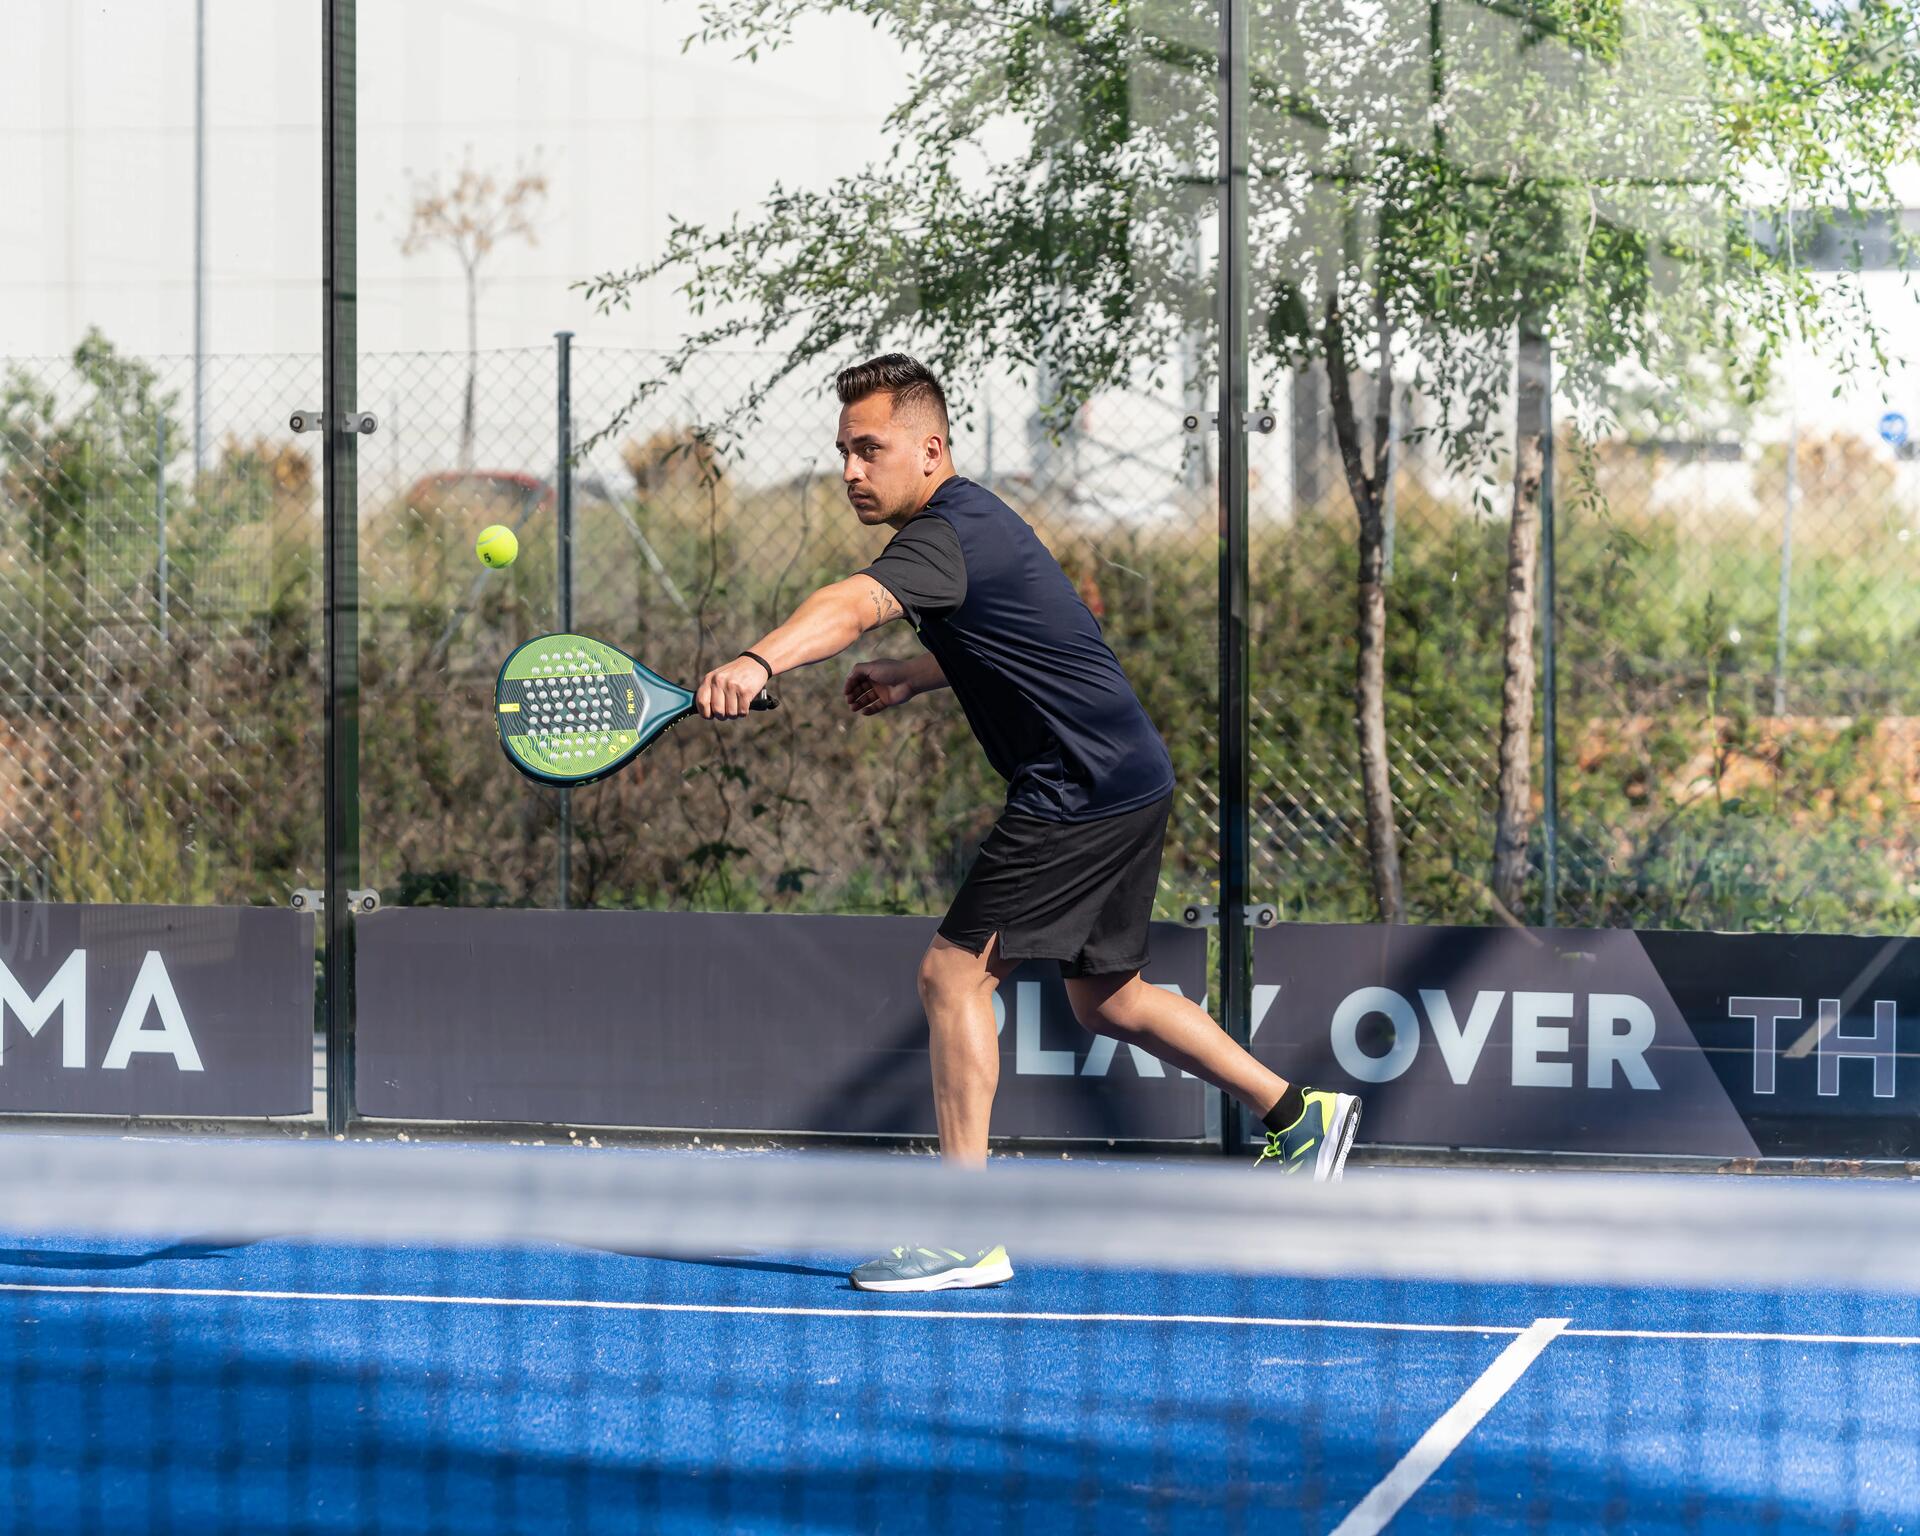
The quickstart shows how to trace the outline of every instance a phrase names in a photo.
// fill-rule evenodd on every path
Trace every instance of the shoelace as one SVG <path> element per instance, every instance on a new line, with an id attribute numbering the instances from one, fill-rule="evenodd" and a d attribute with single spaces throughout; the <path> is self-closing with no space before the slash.
<path id="1" fill-rule="evenodd" d="M 1283 1161 L 1282 1139 L 1283 1133 L 1269 1130 L 1266 1134 L 1266 1145 L 1253 1166 L 1257 1168 L 1270 1158 Z"/>

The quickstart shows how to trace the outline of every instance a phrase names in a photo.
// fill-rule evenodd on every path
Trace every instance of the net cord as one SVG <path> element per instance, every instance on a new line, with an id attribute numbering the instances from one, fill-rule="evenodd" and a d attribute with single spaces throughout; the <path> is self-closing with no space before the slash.
<path id="1" fill-rule="evenodd" d="M 1790 1179 L 1371 1171 L 1331 1187 L 1212 1165 L 1136 1167 L 1002 1161 L 985 1174 L 949 1174 L 929 1159 L 846 1153 L 723 1155 L 461 1145 L 75 1139 L 17 1133 L 0 1138 L 0 1223 L 9 1234 L 76 1233 L 469 1245 L 549 1242 L 682 1255 L 759 1250 L 864 1254 L 903 1242 L 1004 1243 L 1024 1261 L 1192 1271 L 1526 1282 L 1920 1290 L 1920 1232 L 1903 1191 L 1890 1185 Z"/>

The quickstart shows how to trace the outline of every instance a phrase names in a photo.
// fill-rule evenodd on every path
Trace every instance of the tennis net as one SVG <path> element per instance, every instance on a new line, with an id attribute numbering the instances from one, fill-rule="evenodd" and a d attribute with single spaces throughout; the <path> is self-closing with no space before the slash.
<path id="1" fill-rule="evenodd" d="M 1911 1530 L 1920 1504 L 1920 1243 L 1912 1187 L 1889 1182 L 1370 1172 L 1318 1189 L 1232 1167 L 1010 1162 L 965 1178 L 898 1155 L 704 1155 L 485 1147 L 127 1141 L 0 1137 L 0 1328 L 5 1335 L 0 1501 L 7 1530 L 133 1532 L 885 1531 L 1201 1532 Z M 1009 1248 L 1016 1278 L 996 1289 L 891 1297 L 848 1288 L 850 1264 L 909 1242 Z"/>

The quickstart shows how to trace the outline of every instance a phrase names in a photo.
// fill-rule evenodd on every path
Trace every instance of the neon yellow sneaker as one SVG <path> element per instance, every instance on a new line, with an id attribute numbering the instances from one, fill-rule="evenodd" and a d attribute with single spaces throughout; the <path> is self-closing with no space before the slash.
<path id="1" fill-rule="evenodd" d="M 865 1263 L 853 1270 L 849 1279 L 856 1289 L 883 1292 L 927 1292 L 998 1285 L 1012 1279 L 1013 1270 L 1003 1245 L 971 1255 L 955 1250 L 908 1246 L 894 1248 L 888 1256 Z"/>
<path id="2" fill-rule="evenodd" d="M 1282 1174 L 1290 1176 L 1310 1174 L 1315 1182 L 1339 1181 L 1359 1124 L 1361 1105 L 1357 1096 L 1321 1090 L 1303 1090 L 1305 1108 L 1294 1124 L 1281 1132 L 1269 1131 L 1265 1148 L 1256 1160 L 1255 1168 L 1273 1159 Z"/>

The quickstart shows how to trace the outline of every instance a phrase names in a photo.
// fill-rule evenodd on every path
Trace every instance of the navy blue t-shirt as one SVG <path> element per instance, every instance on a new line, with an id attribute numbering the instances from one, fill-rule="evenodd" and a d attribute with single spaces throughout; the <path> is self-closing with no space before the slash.
<path id="1" fill-rule="evenodd" d="M 904 525 L 866 572 L 896 598 L 927 649 L 937 658 L 991 764 L 1009 783 L 1007 810 L 1057 822 L 1086 821 L 1142 808 L 1173 792 L 1171 757 L 1082 599 L 1033 529 L 999 497 L 967 479 L 956 477 L 942 483 L 921 513 Z"/>

